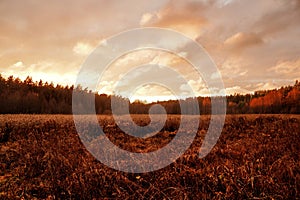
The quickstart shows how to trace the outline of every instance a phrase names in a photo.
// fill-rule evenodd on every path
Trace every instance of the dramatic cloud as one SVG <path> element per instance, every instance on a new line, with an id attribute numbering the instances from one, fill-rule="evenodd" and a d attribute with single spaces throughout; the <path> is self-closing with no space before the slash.
<path id="1" fill-rule="evenodd" d="M 201 28 L 207 23 L 207 19 L 205 18 L 203 14 L 205 6 L 201 3 L 190 1 L 185 2 L 181 1 L 171 1 L 157 12 L 153 13 L 145 13 L 141 20 L 141 25 L 149 26 L 153 26 L 174 29 L 183 33 L 191 37 L 192 38 L 196 38 L 199 34 L 201 32 Z"/>
<path id="2" fill-rule="evenodd" d="M 232 49 L 239 51 L 240 51 L 244 48 L 246 48 L 255 45 L 262 44 L 263 42 L 263 41 L 257 34 L 253 33 L 245 33 L 239 32 L 230 37 L 231 38 L 226 39 L 224 43 L 227 48 Z"/>
<path id="3" fill-rule="evenodd" d="M 300 39 L 300 0 L 281 1 L 277 0 L 251 1 L 229 0 L 193 0 L 181 1 L 177 0 L 131 1 L 119 1 L 89 0 L 85 1 L 73 0 L 55 0 L 50 2 L 29 0 L 22 1 L 12 0 L 2 0 L 0 4 L 0 73 L 4 76 L 14 75 L 23 79 L 30 75 L 36 80 L 42 79 L 49 82 L 65 84 L 74 84 L 78 71 L 91 51 L 101 43 L 105 45 L 105 39 L 113 35 L 129 29 L 143 27 L 157 27 L 173 29 L 190 37 L 202 45 L 218 67 L 224 81 L 227 93 L 241 92 L 239 93 L 252 92 L 258 89 L 269 89 L 295 83 L 295 79 L 300 79 Z M 102 80 L 99 84 L 99 90 L 108 93 L 112 91 L 118 80 L 134 66 L 148 63 L 159 65 L 168 65 L 177 72 L 183 75 L 198 94 L 207 95 L 209 92 L 198 73 L 192 70 L 191 66 L 176 55 L 150 51 L 142 51 L 120 57 L 105 73 Z M 151 86 L 146 86 L 137 91 L 136 95 L 143 99 L 143 94 L 152 98 L 164 98 L 169 95 L 161 87 Z M 162 74 L 165 78 L 174 84 L 177 78 Z M 177 89 L 184 94 L 187 85 L 182 85 Z M 209 76 L 212 80 L 219 78 L 218 73 L 214 73 Z M 181 56 L 186 57 L 191 56 L 182 51 Z M 179 45 L 175 42 L 168 45 Z M 150 96 L 149 92 L 154 92 Z"/>

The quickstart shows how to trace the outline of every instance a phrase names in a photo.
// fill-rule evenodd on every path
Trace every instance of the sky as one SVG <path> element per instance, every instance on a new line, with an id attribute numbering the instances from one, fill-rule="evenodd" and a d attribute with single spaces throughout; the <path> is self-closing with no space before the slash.
<path id="1" fill-rule="evenodd" d="M 300 0 L 294 0 L 285 1 L 279 0 L 189 0 L 185 1 L 173 0 L 156 0 L 150 1 L 132 0 L 122 1 L 88 0 L 84 1 L 74 0 L 60 0 L 46 1 L 26 0 L 22 1 L 12 0 L 0 0 L 0 74 L 5 77 L 12 75 L 23 80 L 30 75 L 34 81 L 41 80 L 66 85 L 71 85 L 76 83 L 77 76 L 82 66 L 92 52 L 109 38 L 124 31 L 139 28 L 151 27 L 166 28 L 177 31 L 195 41 L 201 45 L 216 65 L 223 81 L 227 94 L 242 93 L 250 93 L 254 91 L 277 88 L 286 85 L 293 85 L 296 80 L 300 80 Z M 184 77 L 186 82 L 180 82 L 176 77 L 168 75 L 168 71 L 160 71 L 160 78 L 167 80 L 171 84 L 178 85 L 178 89 L 175 93 L 184 96 L 188 85 L 192 88 L 196 96 L 205 96 L 210 95 L 207 84 L 186 60 L 169 52 L 154 50 L 139 50 L 122 56 L 116 59 L 106 70 L 98 84 L 97 91 L 101 93 L 116 94 L 115 88 L 126 73 L 135 67 L 147 63 L 168 66 Z M 166 86 L 155 84 L 138 85 L 131 87 L 137 83 L 132 82 L 122 87 L 121 94 L 129 94 L 131 100 L 139 99 L 149 101 L 172 99 L 175 94 Z M 144 69 L 134 70 L 127 77 L 142 79 L 149 69 L 149 66 Z"/>

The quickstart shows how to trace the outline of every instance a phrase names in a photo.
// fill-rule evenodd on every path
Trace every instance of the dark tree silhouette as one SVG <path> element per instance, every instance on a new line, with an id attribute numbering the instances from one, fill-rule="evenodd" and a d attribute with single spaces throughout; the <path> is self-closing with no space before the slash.
<path id="1" fill-rule="evenodd" d="M 28 76 L 24 81 L 12 76 L 5 78 L 0 75 L 0 114 L 7 114 L 9 113 L 14 114 L 20 113 L 29 114 L 72 114 L 72 96 L 73 90 L 77 90 L 82 95 L 87 95 L 95 99 L 95 106 L 90 102 L 80 105 L 83 110 L 79 113 L 84 113 L 86 106 L 94 108 L 97 114 L 111 114 L 111 101 L 113 97 L 118 104 L 116 112 L 123 115 L 122 107 L 130 102 L 128 99 L 118 96 L 112 96 L 105 94 L 97 94 L 93 93 L 86 88 L 84 89 L 80 86 L 65 86 L 50 84 L 41 80 L 38 82 L 33 82 L 32 78 Z M 234 114 L 261 113 L 287 113 L 300 114 L 300 84 L 297 80 L 293 86 L 288 86 L 273 90 L 257 91 L 253 94 L 248 94 L 244 95 L 238 94 L 227 96 L 227 114 Z M 148 104 L 138 101 L 129 104 L 129 110 L 131 114 L 147 114 L 151 105 L 158 104 L 164 106 L 168 114 L 181 114 L 180 106 L 180 102 L 176 100 L 169 100 Z M 186 111 L 196 114 L 196 108 L 192 105 L 193 100 L 197 100 L 201 114 L 211 114 L 211 98 L 209 97 L 197 97 L 196 99 L 190 98 L 184 100 L 180 100 Z M 220 98 L 218 97 L 211 97 L 213 98 Z"/>

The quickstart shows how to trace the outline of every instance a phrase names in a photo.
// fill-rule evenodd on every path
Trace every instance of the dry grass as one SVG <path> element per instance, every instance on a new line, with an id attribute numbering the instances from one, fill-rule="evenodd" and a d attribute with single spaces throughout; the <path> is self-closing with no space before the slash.
<path id="1" fill-rule="evenodd" d="M 72 116 L 56 115 L 0 115 L 0 199 L 102 199 L 217 199 L 300 199 L 300 163 L 299 159 L 300 149 L 299 129 L 300 131 L 300 116 L 294 115 L 245 115 L 227 116 L 225 125 L 219 141 L 210 154 L 203 159 L 197 157 L 200 145 L 209 124 L 209 116 L 202 116 L 197 136 L 189 150 L 172 164 L 160 170 L 143 174 L 137 174 L 121 172 L 111 169 L 94 159 L 81 143 L 75 128 Z M 145 139 L 139 139 L 125 135 L 114 123 L 113 119 L 109 116 L 99 116 L 99 121 L 110 140 L 124 149 L 136 152 L 144 152 L 153 151 L 166 145 L 173 137 L 180 121 L 178 116 L 170 116 L 163 130 L 156 136 Z M 149 122 L 147 116 L 134 116 L 134 121 L 144 126 Z"/>

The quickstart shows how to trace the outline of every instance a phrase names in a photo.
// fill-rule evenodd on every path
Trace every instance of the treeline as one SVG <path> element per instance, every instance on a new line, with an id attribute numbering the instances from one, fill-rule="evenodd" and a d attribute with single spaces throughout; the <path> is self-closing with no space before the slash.
<path id="1" fill-rule="evenodd" d="M 9 113 L 14 114 L 22 113 L 27 114 L 72 114 L 72 99 L 73 89 L 84 95 L 92 96 L 95 100 L 95 104 L 87 106 L 93 106 L 98 114 L 111 114 L 111 102 L 112 98 L 118 101 L 118 105 L 122 107 L 127 104 L 129 100 L 121 97 L 102 94 L 95 94 L 87 89 L 83 89 L 79 86 L 65 86 L 50 84 L 41 80 L 38 82 L 34 82 L 31 77 L 27 77 L 23 82 L 18 78 L 11 76 L 7 78 L 3 78 L 0 73 L 0 114 L 7 114 Z M 271 113 L 300 114 L 300 84 L 297 80 L 293 86 L 282 87 L 278 89 L 263 91 L 257 91 L 253 94 L 248 94 L 244 95 L 238 94 L 227 96 L 227 114 L 234 114 L 263 113 Z M 207 114 L 211 113 L 211 98 L 209 97 L 199 97 L 196 99 L 190 98 L 180 101 L 190 113 L 196 112 L 191 103 L 197 100 L 201 114 Z M 156 103 L 149 104 L 145 104 L 141 102 L 134 102 L 129 104 L 129 111 L 133 114 L 147 114 L 151 105 Z M 181 112 L 179 101 L 173 100 L 156 102 L 165 107 L 168 114 L 180 114 Z M 81 105 L 83 112 L 86 105 Z M 211 97 L 213 98 L 220 98 L 218 97 Z"/>

